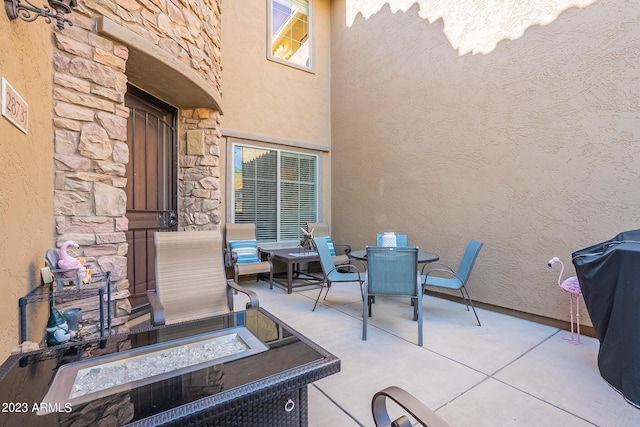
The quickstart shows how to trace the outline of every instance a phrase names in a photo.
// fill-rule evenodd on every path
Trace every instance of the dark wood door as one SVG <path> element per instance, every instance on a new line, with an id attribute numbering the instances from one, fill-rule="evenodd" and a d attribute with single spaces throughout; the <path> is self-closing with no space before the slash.
<path id="1" fill-rule="evenodd" d="M 175 231 L 177 227 L 176 203 L 177 195 L 176 166 L 176 134 L 175 129 L 176 109 L 130 86 L 124 101 L 129 110 L 127 141 L 130 153 L 129 160 L 126 170 L 127 217 L 129 222 L 129 229 L 126 234 L 128 245 L 128 277 L 130 284 L 130 300 L 134 310 L 147 305 L 146 290 L 155 289 L 155 256 L 153 234 L 157 231 Z"/>

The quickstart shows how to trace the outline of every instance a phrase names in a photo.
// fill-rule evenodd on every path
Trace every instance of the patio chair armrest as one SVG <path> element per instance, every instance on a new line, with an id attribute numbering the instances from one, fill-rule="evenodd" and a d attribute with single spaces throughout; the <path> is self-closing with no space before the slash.
<path id="1" fill-rule="evenodd" d="M 425 268 L 429 267 L 433 267 L 434 265 L 444 267 L 445 270 L 455 275 L 455 273 L 453 269 L 449 266 L 443 263 L 439 262 L 435 261 L 437 262 L 432 262 L 424 264 L 421 270 L 421 274 L 424 275 Z M 439 270 L 442 271 L 442 269 L 430 269 L 429 271 L 435 270 Z M 428 271 L 426 274 L 428 275 Z"/>
<path id="2" fill-rule="evenodd" d="M 387 397 L 392 400 L 406 411 L 424 426 L 431 427 L 451 427 L 447 423 L 412 395 L 399 387 L 392 386 L 384 389 L 376 393 L 372 400 L 372 410 L 374 421 L 376 427 L 390 427 L 394 425 L 401 427 L 409 427 L 412 425 L 408 418 L 404 415 L 392 422 L 387 411 L 386 404 Z"/>
<path id="3" fill-rule="evenodd" d="M 335 244 L 334 242 L 334 249 L 336 253 L 341 255 L 343 254 L 348 255 L 351 251 L 351 247 L 350 245 L 342 244 Z"/>
<path id="4" fill-rule="evenodd" d="M 364 261 L 353 258 L 349 258 L 349 264 L 342 265 L 342 266 L 349 265 L 354 265 L 356 268 L 358 272 L 362 272 L 363 274 L 366 270 L 366 267 Z"/>
<path id="5" fill-rule="evenodd" d="M 263 256 L 266 255 L 266 261 L 267 261 L 271 262 L 272 254 L 273 253 L 269 250 L 263 250 L 262 248 L 258 248 L 258 257 L 260 260 L 264 260 Z"/>
<path id="6" fill-rule="evenodd" d="M 451 275 L 452 278 L 457 276 L 458 275 L 454 272 L 446 269 L 443 269 L 435 268 L 430 270 L 424 275 L 424 280 L 423 285 L 427 285 L 427 281 L 432 272 L 436 272 L 445 273 Z"/>
<path id="7" fill-rule="evenodd" d="M 237 252 L 233 251 L 229 251 L 229 257 L 231 264 L 231 265 L 235 266 L 236 265 L 238 260 L 238 256 Z"/>
<path id="8" fill-rule="evenodd" d="M 364 268 L 363 271 L 354 264 L 340 264 L 327 273 L 328 274 L 329 274 L 334 271 L 338 271 L 346 269 L 347 270 L 355 270 L 351 272 L 355 272 L 359 274 L 364 272 Z"/>
<path id="9" fill-rule="evenodd" d="M 147 295 L 150 306 L 150 317 L 151 325 L 154 326 L 164 325 L 166 320 L 165 310 L 157 294 L 156 290 L 148 290 Z"/>
<path id="10" fill-rule="evenodd" d="M 249 300 L 246 305 L 247 309 L 251 308 L 255 308 L 259 307 L 259 301 L 258 297 L 256 293 L 250 290 L 245 289 L 240 286 L 232 280 L 228 278 L 227 283 L 228 289 L 227 287 L 228 292 L 232 292 L 234 290 L 243 293 L 248 296 Z"/>
<path id="11" fill-rule="evenodd" d="M 224 248 L 223 252 L 224 262 L 225 267 L 232 267 L 233 265 L 233 254 L 228 248 Z"/>

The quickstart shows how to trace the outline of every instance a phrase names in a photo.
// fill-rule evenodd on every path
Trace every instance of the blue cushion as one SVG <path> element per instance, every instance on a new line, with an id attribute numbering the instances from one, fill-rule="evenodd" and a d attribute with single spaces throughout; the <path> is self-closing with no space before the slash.
<path id="1" fill-rule="evenodd" d="M 229 241 L 230 250 L 238 255 L 237 263 L 241 264 L 248 263 L 257 263 L 261 261 L 258 257 L 257 242 L 256 240 L 236 240 L 232 241 Z"/>
<path id="2" fill-rule="evenodd" d="M 332 240 L 330 236 L 325 236 L 325 239 L 330 252 L 331 256 L 336 256 L 336 254 Z"/>

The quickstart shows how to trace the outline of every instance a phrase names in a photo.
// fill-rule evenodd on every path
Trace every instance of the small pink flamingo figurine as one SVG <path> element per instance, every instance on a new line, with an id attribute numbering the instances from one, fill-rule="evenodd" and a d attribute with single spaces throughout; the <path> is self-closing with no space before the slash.
<path id="1" fill-rule="evenodd" d="M 567 341 L 580 345 L 580 325 L 579 304 L 579 300 L 582 294 L 579 282 L 577 276 L 570 277 L 561 282 L 562 277 L 564 270 L 564 264 L 558 257 L 554 257 L 548 262 L 548 266 L 550 267 L 559 262 L 561 265 L 561 270 L 558 279 L 558 284 L 563 291 L 569 293 L 570 299 L 571 334 L 571 339 Z M 574 340 L 574 323 L 573 308 L 573 298 L 574 294 L 576 298 L 576 314 L 577 336 L 577 341 Z"/>
<path id="2" fill-rule="evenodd" d="M 79 250 L 79 245 L 74 241 L 66 241 L 61 245 L 60 252 L 60 258 L 58 262 L 58 267 L 62 269 L 74 269 L 78 270 L 78 276 L 80 280 L 84 282 L 88 272 L 83 264 L 81 259 L 74 258 L 67 253 L 67 247 L 72 246 Z M 72 278 L 76 276 L 76 271 L 71 271 L 62 273 L 63 276 Z"/>

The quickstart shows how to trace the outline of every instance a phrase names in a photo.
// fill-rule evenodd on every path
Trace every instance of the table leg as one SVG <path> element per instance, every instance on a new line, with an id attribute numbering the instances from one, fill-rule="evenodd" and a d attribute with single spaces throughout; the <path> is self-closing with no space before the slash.
<path id="1" fill-rule="evenodd" d="M 287 293 L 290 294 L 292 293 L 293 283 L 293 262 L 289 261 L 287 261 Z"/>

